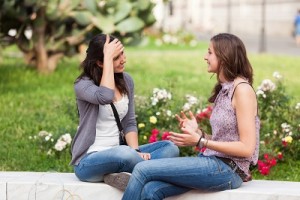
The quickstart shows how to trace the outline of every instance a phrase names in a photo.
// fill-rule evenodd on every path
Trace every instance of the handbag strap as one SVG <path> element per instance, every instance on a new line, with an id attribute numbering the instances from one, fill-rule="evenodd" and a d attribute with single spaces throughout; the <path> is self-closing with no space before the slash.
<path id="1" fill-rule="evenodd" d="M 123 130 L 123 128 L 119 118 L 119 115 L 116 108 L 113 103 L 110 103 L 111 106 L 114 114 L 115 119 L 117 123 L 118 128 L 120 132 L 120 134 Z"/>

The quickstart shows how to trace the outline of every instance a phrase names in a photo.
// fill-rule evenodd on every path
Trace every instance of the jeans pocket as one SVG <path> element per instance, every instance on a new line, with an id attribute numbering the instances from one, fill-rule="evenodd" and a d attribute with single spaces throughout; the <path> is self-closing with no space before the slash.
<path id="1" fill-rule="evenodd" d="M 219 185 L 213 186 L 207 189 L 210 191 L 219 191 L 228 190 L 232 189 L 232 184 L 230 180 L 229 182 L 223 183 Z"/>

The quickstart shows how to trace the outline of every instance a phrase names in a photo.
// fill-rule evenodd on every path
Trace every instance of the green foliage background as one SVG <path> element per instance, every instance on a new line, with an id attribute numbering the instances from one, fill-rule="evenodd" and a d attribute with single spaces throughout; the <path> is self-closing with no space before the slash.
<path id="1" fill-rule="evenodd" d="M 13 47 L 3 52 L 3 58 L 0 68 L 0 155 L 0 170 L 7 171 L 52 171 L 71 172 L 72 168 L 68 165 L 70 158 L 69 152 L 65 151 L 59 156 L 50 157 L 39 150 L 39 145 L 28 138 L 43 130 L 50 132 L 57 137 L 65 133 L 75 134 L 78 120 L 73 89 L 73 82 L 78 75 L 79 57 L 71 59 L 62 59 L 55 73 L 47 76 L 39 74 L 34 70 L 26 67 L 19 55 Z M 157 49 L 146 47 L 126 48 L 127 62 L 127 71 L 134 77 L 136 94 L 151 97 L 153 87 L 166 88 L 172 92 L 174 101 L 172 107 L 181 107 L 185 93 L 201 96 L 204 100 L 208 97 L 216 79 L 206 72 L 206 64 L 203 58 L 207 48 L 207 43 L 202 43 L 195 47 L 164 47 Z M 298 75 L 300 57 L 279 56 L 264 54 L 258 55 L 250 54 L 249 58 L 254 68 L 255 76 L 254 86 L 257 87 L 263 79 L 271 78 L 274 71 L 279 71 L 284 77 L 283 82 L 286 86 L 288 94 L 293 97 L 292 103 L 300 102 L 300 82 Z M 258 179 L 267 179 L 300 181 L 300 177 L 294 174 L 300 174 L 300 162 L 293 160 L 274 167 L 271 176 L 263 177 L 255 172 L 254 177 Z"/>

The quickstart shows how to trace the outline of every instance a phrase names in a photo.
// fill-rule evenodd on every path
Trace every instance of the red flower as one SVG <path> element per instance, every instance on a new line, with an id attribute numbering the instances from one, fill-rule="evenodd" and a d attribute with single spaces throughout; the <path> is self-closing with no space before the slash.
<path id="1" fill-rule="evenodd" d="M 195 146 L 195 151 L 202 152 L 203 153 L 206 149 L 206 147 L 204 147 L 200 149 L 199 149 L 198 145 L 196 148 Z"/>
<path id="2" fill-rule="evenodd" d="M 196 118 L 198 122 L 199 122 L 205 119 L 209 119 L 211 115 L 212 110 L 212 106 L 209 106 L 201 112 L 196 115 Z"/>
<path id="3" fill-rule="evenodd" d="M 277 157 L 280 161 L 281 160 L 283 159 L 283 155 L 280 151 L 277 155 Z"/>
<path id="4" fill-rule="evenodd" d="M 266 165 L 262 167 L 259 171 L 262 175 L 268 175 L 270 171 L 270 167 Z"/>
<path id="5" fill-rule="evenodd" d="M 277 163 L 276 159 L 274 158 L 272 158 L 272 159 L 268 161 L 268 163 L 270 166 L 271 167 L 275 166 Z"/>
<path id="6" fill-rule="evenodd" d="M 152 143 L 157 141 L 157 139 L 156 135 L 152 134 L 154 135 L 151 135 L 149 139 L 149 143 Z"/>
<path id="7" fill-rule="evenodd" d="M 157 136 L 159 134 L 159 130 L 157 129 L 152 129 L 151 134 Z"/>
<path id="8" fill-rule="evenodd" d="M 267 160 L 269 159 L 269 156 L 266 152 L 264 155 L 264 159 Z"/>
<path id="9" fill-rule="evenodd" d="M 285 140 L 282 140 L 282 144 L 285 148 L 288 144 Z"/>
<path id="10" fill-rule="evenodd" d="M 260 160 L 258 160 L 258 171 L 263 175 L 268 175 L 270 173 L 270 169 L 277 164 L 277 160 L 273 157 L 272 158 L 268 155 L 270 154 L 264 154 L 264 161 Z"/>
<path id="11" fill-rule="evenodd" d="M 170 135 L 169 132 L 164 132 L 162 136 L 162 140 L 168 140 L 168 136 Z"/>

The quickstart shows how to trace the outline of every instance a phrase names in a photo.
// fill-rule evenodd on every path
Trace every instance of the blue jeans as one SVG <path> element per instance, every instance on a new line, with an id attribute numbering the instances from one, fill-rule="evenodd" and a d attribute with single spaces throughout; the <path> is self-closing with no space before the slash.
<path id="1" fill-rule="evenodd" d="M 131 173 L 136 164 L 142 161 L 144 161 L 135 150 L 128 146 L 122 145 L 110 149 L 98 152 L 93 152 L 85 155 L 80 161 L 78 165 L 74 166 L 74 170 L 76 175 L 81 181 L 92 182 L 99 182 L 103 181 L 103 177 L 105 174 L 123 172 L 129 172 Z M 179 148 L 170 141 L 160 141 L 154 143 L 142 145 L 139 148 L 142 152 L 151 154 L 151 159 L 167 158 L 176 157 L 179 155 Z"/>
<path id="2" fill-rule="evenodd" d="M 168 197 L 184 193 L 192 189 L 196 189 L 208 191 L 219 191 L 233 189 L 240 187 L 243 181 L 229 166 L 214 156 L 204 156 L 200 153 L 198 157 L 187 157 L 169 158 L 157 160 L 151 160 L 137 164 L 133 171 L 130 180 L 124 193 L 123 200 L 159 200 Z"/>

